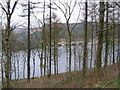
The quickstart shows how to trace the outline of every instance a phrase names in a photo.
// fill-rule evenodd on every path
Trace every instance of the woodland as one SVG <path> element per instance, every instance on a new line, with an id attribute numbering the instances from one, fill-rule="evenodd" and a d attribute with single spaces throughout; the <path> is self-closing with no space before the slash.
<path id="1" fill-rule="evenodd" d="M 88 1 L 90 0 L 84 0 L 83 2 L 80 0 L 34 0 L 36 1 L 30 0 L 25 1 L 21 0 L 2 0 L 0 3 L 0 48 L 0 68 L 1 80 L 0 85 L 3 88 L 119 88 L 120 86 L 120 1 L 98 0 Z M 17 15 L 20 11 L 20 8 L 23 12 L 21 14 Z M 22 20 L 20 21 L 16 19 Z"/>

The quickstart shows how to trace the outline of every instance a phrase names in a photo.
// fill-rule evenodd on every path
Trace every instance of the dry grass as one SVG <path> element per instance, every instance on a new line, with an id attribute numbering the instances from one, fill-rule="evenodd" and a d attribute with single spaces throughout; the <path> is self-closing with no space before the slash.
<path id="1" fill-rule="evenodd" d="M 57 75 L 53 75 L 49 78 L 46 76 L 38 78 L 40 77 L 38 77 L 34 79 L 33 80 L 32 78 L 30 83 L 28 83 L 27 79 L 17 80 L 17 82 L 14 81 L 14 83 L 12 83 L 13 87 L 16 88 L 84 88 L 88 86 L 92 85 L 96 83 L 98 83 L 102 81 L 111 80 L 109 79 L 116 77 L 114 76 L 118 76 L 118 66 L 120 63 L 119 64 L 109 65 L 104 69 L 102 67 L 102 73 L 103 73 L 101 77 L 99 79 L 95 77 L 94 69 L 88 69 L 87 71 L 86 78 L 83 79 L 82 76 L 82 71 L 74 71 L 70 73 L 61 73 Z"/>

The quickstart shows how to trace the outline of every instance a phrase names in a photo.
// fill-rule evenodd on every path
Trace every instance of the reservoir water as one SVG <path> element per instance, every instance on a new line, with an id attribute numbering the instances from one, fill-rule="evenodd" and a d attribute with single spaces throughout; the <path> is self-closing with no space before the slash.
<path id="1" fill-rule="evenodd" d="M 16 52 L 12 54 L 12 67 L 11 69 L 12 79 L 18 79 L 27 78 L 27 51 L 25 51 L 21 50 L 23 51 Z M 72 46 L 72 65 L 71 69 L 72 71 L 75 70 L 80 70 L 82 69 L 83 55 L 83 46 L 82 44 L 80 45 Z M 60 73 L 67 72 L 68 70 L 68 64 L 67 57 L 68 59 L 67 55 L 68 57 L 66 50 L 66 46 L 59 46 L 58 51 L 58 73 Z M 40 59 L 39 57 L 40 53 L 38 53 L 38 51 L 41 52 L 41 49 L 33 49 L 35 50 L 31 50 L 31 60 L 30 64 L 31 72 L 30 76 L 33 77 L 33 69 L 34 65 L 33 62 L 33 58 L 35 61 L 35 70 L 34 77 L 39 77 L 41 76 L 40 65 Z M 91 52 L 91 47 L 90 49 L 91 45 L 89 43 L 88 45 L 88 55 L 87 64 L 87 68 L 90 68 Z M 96 49 L 96 43 L 94 43 L 93 54 L 92 59 L 93 57 L 92 64 L 92 69 L 95 65 Z M 110 46 L 109 52 L 108 61 L 109 59 L 108 64 L 111 64 L 112 60 L 112 49 Z M 116 61 L 114 62 L 117 62 L 117 47 L 115 47 L 115 59 Z M 52 60 L 52 74 L 54 74 L 54 63 Z M 103 52 L 102 59 L 102 67 L 104 64 L 104 54 Z M 50 68 L 46 69 L 46 76 L 48 73 L 49 69 Z M 49 51 L 47 54 L 49 58 Z M 103 47 L 103 51 L 104 53 L 104 49 Z M 75 54 L 76 52 L 76 56 Z M 43 64 L 44 66 L 44 63 Z"/>

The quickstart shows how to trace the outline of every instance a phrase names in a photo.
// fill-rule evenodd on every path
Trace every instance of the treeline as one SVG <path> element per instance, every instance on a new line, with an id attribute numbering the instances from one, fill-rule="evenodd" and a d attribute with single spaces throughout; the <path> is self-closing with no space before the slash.
<path id="1" fill-rule="evenodd" d="M 13 51 L 15 51 L 26 50 L 27 48 L 27 41 L 26 43 L 27 37 L 26 30 L 22 30 L 21 32 L 17 33 L 16 34 L 17 30 L 15 32 L 14 29 L 11 33 L 10 37 L 11 39 L 11 46 L 15 46 L 13 47 L 11 47 Z M 38 47 L 39 44 L 39 48 L 41 48 L 40 43 L 40 39 L 42 36 L 42 31 L 38 31 L 36 30 L 41 30 L 41 28 L 34 28 L 31 30 L 35 32 L 31 33 L 31 42 L 35 42 L 33 43 L 31 43 L 31 49 L 34 49 Z M 84 27 L 83 29 L 84 23 L 77 23 L 77 24 L 73 32 L 74 34 L 72 35 L 76 37 L 75 38 L 77 41 L 83 41 L 84 39 L 83 40 L 84 32 Z M 64 40 L 65 40 L 67 36 L 66 35 L 67 31 L 66 30 L 66 25 L 63 23 L 56 23 L 59 24 L 59 28 L 61 28 L 59 32 L 58 31 L 59 36 L 58 34 L 59 37 L 57 37 L 61 40 L 59 41 Z M 93 33 L 97 33 L 96 32 L 95 27 L 96 27 L 95 24 L 95 22 L 91 23 L 93 22 L 88 22 L 88 43 L 91 42 L 92 38 L 92 27 L 91 27 L 93 23 Z M 118 23 L 116 21 L 115 24 L 115 34 L 114 39 L 115 37 L 115 42 L 117 41 L 118 37 L 118 32 L 117 34 L 118 30 L 117 32 Z M 112 29 L 108 32 L 110 32 L 109 37 L 109 41 L 111 42 L 113 37 L 112 33 Z M 46 29 L 47 32 L 45 32 L 47 36 L 48 33 L 48 29 L 49 30 L 47 26 Z M 94 35 L 93 39 L 96 39 L 97 37 L 97 35 L 95 34 Z M 71 27 L 75 25 L 75 23 L 69 25 L 71 26 Z M 105 36 L 104 34 L 103 40 L 105 43 Z M 111 25 L 113 24 L 109 22 L 109 25 Z M 73 37 L 72 40 L 74 43 L 74 39 Z M 60 46 L 59 42 L 58 45 L 59 46 Z"/>

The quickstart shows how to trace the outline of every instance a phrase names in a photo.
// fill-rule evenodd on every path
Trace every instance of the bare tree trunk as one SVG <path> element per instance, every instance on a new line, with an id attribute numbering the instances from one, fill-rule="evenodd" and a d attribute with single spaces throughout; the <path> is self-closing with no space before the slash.
<path id="1" fill-rule="evenodd" d="M 35 75 L 35 59 L 36 55 L 35 57 L 35 51 L 33 49 L 32 53 L 33 57 L 33 79 Z"/>
<path id="2" fill-rule="evenodd" d="M 58 61 L 58 55 L 57 57 L 57 61 L 56 65 L 57 63 L 56 69 L 57 67 L 57 72 L 56 70 L 57 74 L 58 74 L 59 69 L 58 71 L 59 68 Z"/>
<path id="3" fill-rule="evenodd" d="M 82 45 L 80 46 L 81 48 L 78 55 L 79 63 L 79 70 L 81 70 L 81 64 L 82 52 Z"/>
<path id="4" fill-rule="evenodd" d="M 93 54 L 93 27 L 94 27 L 93 23 L 94 25 L 93 20 L 93 14 L 92 16 L 92 32 L 91 37 L 92 35 L 92 39 L 91 43 L 92 41 L 91 46 L 91 57 L 90 64 L 90 68 L 92 68 L 92 64 Z"/>
<path id="5" fill-rule="evenodd" d="M 54 2 L 55 5 L 60 9 L 64 16 L 66 20 L 67 31 L 68 33 L 69 39 L 68 44 L 69 42 L 69 72 L 71 72 L 71 62 L 72 52 L 71 48 L 72 36 L 72 32 L 74 28 L 75 26 L 72 28 L 72 30 L 70 30 L 70 24 L 69 26 L 70 19 L 72 15 L 76 5 L 77 1 L 77 0 L 74 1 L 74 3 L 73 8 L 71 4 L 72 0 L 70 0 L 70 4 L 67 0 L 63 5 L 63 3 L 59 1 L 59 2 L 64 8 L 63 10 L 59 5 L 58 5 Z M 64 10 L 65 9 L 65 12 Z"/>
<path id="6" fill-rule="evenodd" d="M 103 67 L 106 67 L 108 62 L 108 46 L 109 48 L 108 43 L 108 30 L 106 30 L 106 31 L 105 38 L 106 42 L 105 47 L 105 66 Z M 106 29 L 108 28 L 108 2 L 106 2 Z"/>
<path id="7" fill-rule="evenodd" d="M 69 68 L 68 66 L 69 70 L 68 68 L 69 72 L 71 72 L 71 59 L 72 55 L 71 57 L 72 54 L 71 49 L 71 45 L 72 39 L 71 41 L 72 37 L 72 34 L 70 30 L 69 22 L 67 20 L 66 24 L 67 22 L 67 27 L 69 39 L 69 48 L 68 46 L 69 50 Z"/>
<path id="8" fill-rule="evenodd" d="M 50 53 L 49 58 L 49 73 L 48 77 L 51 77 L 51 67 L 52 55 L 52 43 L 51 45 L 52 37 L 52 27 L 51 14 L 51 0 L 50 1 L 50 19 L 49 17 L 50 24 L 50 28 L 49 26 L 50 32 L 50 38 L 49 43 L 50 45 L 49 50 L 50 48 L 50 52 L 49 55 Z"/>
<path id="9" fill-rule="evenodd" d="M 1 69 L 2 81 L 2 87 L 4 87 L 4 67 L 3 69 L 4 65 L 3 59 L 4 61 L 3 56 L 3 50 L 2 48 L 2 52 L 1 61 Z M 3 30 L 2 32 L 2 40 L 3 40 Z M 2 45 L 3 45 L 3 41 L 2 41 Z M 2 47 L 3 47 L 4 46 L 2 46 Z"/>
<path id="10" fill-rule="evenodd" d="M 2 75 L 2 87 L 4 87 L 4 71 L 5 67 L 4 69 L 5 66 L 4 59 L 4 50 L 3 49 L 5 48 L 4 45 L 4 40 L 3 42 L 4 36 L 3 30 L 2 28 L 2 50 L 1 63 L 1 67 L 2 73 L 1 71 Z"/>
<path id="11" fill-rule="evenodd" d="M 10 69 L 10 74 L 9 78 L 11 81 L 12 75 L 12 58 L 11 60 L 12 55 L 11 46 L 11 42 L 10 44 L 10 57 L 11 61 L 10 62 L 10 67 L 9 65 Z"/>
<path id="12" fill-rule="evenodd" d="M 10 0 L 6 1 L 7 6 L 6 4 L 7 8 L 7 9 L 4 7 L 3 6 L 0 2 L 0 4 L 2 8 L 2 9 L 6 15 L 7 19 L 6 17 L 7 21 L 7 26 L 5 32 L 5 38 L 4 36 L 5 40 L 5 44 L 6 43 L 4 47 L 4 51 L 6 55 L 5 54 L 6 60 L 5 71 L 6 83 L 6 87 L 9 88 L 10 88 L 10 70 L 11 56 L 10 57 L 11 53 L 11 52 L 10 48 L 11 50 L 10 45 L 10 39 L 11 25 L 10 26 L 11 22 L 11 18 L 16 6 L 18 2 L 19 1 L 15 1 L 15 2 L 12 8 L 10 7 L 11 3 L 10 5 L 11 1 Z"/>
<path id="13" fill-rule="evenodd" d="M 87 7 L 88 9 L 87 0 L 85 3 L 85 19 L 84 32 L 84 46 L 83 59 L 83 76 L 86 76 L 86 69 L 87 55 Z"/>
<path id="14" fill-rule="evenodd" d="M 45 31 L 45 0 L 44 1 L 44 5 L 43 8 L 44 6 L 43 17 L 43 25 L 44 23 L 43 28 L 43 36 L 44 48 L 44 75 L 45 77 L 46 67 L 46 44 Z"/>
<path id="15" fill-rule="evenodd" d="M 19 58 L 17 56 L 17 70 L 18 80 L 19 78 Z"/>
<path id="16" fill-rule="evenodd" d="M 10 80 L 9 82 L 10 78 L 10 64 L 11 60 L 10 55 L 10 28 L 11 30 L 10 26 L 11 18 L 9 15 L 7 18 L 7 25 L 6 38 L 6 47 L 7 51 L 6 49 L 7 55 L 6 53 L 7 57 L 6 55 L 7 59 L 6 57 L 7 60 L 6 65 L 7 65 L 6 68 L 6 79 L 8 89 L 10 86 Z M 10 2 L 8 2 L 8 12 L 10 16 Z"/>
<path id="17" fill-rule="evenodd" d="M 46 72 L 46 61 L 48 60 L 46 59 L 47 58 L 47 55 L 46 55 L 46 46 L 45 46 L 45 51 L 44 51 L 44 77 Z M 46 42 L 46 41 L 45 41 Z M 46 45 L 46 44 L 45 45 Z"/>
<path id="18" fill-rule="evenodd" d="M 72 56 L 71 52 L 72 54 L 71 49 L 71 34 L 69 34 L 69 72 L 71 72 L 71 54 Z"/>
<path id="19" fill-rule="evenodd" d="M 68 73 L 68 66 L 69 68 L 68 63 L 68 50 L 67 43 L 67 39 L 66 42 L 66 69 Z"/>
<path id="20" fill-rule="evenodd" d="M 118 57 L 117 61 L 119 64 L 120 60 L 120 23 L 119 21 L 120 17 L 119 19 L 120 13 L 119 14 L 120 9 L 118 7 L 118 50 L 117 57 Z"/>
<path id="21" fill-rule="evenodd" d="M 39 49 L 37 49 L 38 55 L 40 62 L 39 60 L 40 66 L 41 64 L 41 55 Z M 40 71 L 40 75 L 41 77 L 41 65 L 40 67 L 39 66 L 40 70 L 39 73 Z"/>
<path id="22" fill-rule="evenodd" d="M 47 71 L 49 68 L 49 58 L 47 54 L 47 60 L 46 58 L 47 62 Z"/>
<path id="23" fill-rule="evenodd" d="M 33 59 L 33 79 L 35 75 L 35 56 Z"/>
<path id="24" fill-rule="evenodd" d="M 40 59 L 40 68 L 41 76 L 42 76 L 43 64 L 43 43 L 42 45 L 42 49 Z"/>
<path id="25" fill-rule="evenodd" d="M 26 58 L 23 54 L 23 60 L 24 58 L 23 65 L 23 78 L 25 78 L 25 68 Z"/>
<path id="26" fill-rule="evenodd" d="M 44 0 L 44 4 L 43 4 L 43 29 L 42 29 L 42 52 L 41 52 L 41 60 L 40 60 L 41 76 L 42 76 L 42 69 L 43 69 L 43 59 L 45 64 L 46 64 L 46 60 L 45 59 L 46 58 L 45 55 L 43 56 L 43 53 L 46 54 L 46 53 L 44 53 L 45 51 L 44 49 L 45 49 L 46 46 L 45 46 L 45 0 Z M 44 65 L 44 75 L 45 75 L 45 65 Z M 44 58 L 43 58 L 44 57 Z"/>
<path id="27" fill-rule="evenodd" d="M 114 2 L 113 4 L 113 26 L 114 26 L 112 30 L 113 32 L 111 33 L 113 33 L 112 37 L 114 37 L 112 39 L 113 43 L 112 41 L 113 48 L 112 46 L 113 50 L 113 64 L 115 64 L 115 45 L 114 47 L 115 41 L 115 37 L 114 39 L 115 35 L 115 25 L 114 18 L 115 20 L 114 15 Z"/>
<path id="28" fill-rule="evenodd" d="M 9 51 L 10 47 L 10 44 L 9 35 L 7 35 L 6 43 L 8 44 L 6 44 L 7 50 L 7 59 L 6 66 L 7 64 L 6 71 L 6 75 L 7 83 L 7 87 L 11 87 L 9 86 L 10 84 L 9 80 L 10 78 L 9 79 L 10 73 L 10 60 L 11 62 L 10 55 L 10 49 Z M 8 32 L 9 34 L 10 27 L 9 25 L 8 28 Z M 10 22 L 9 23 L 10 25 Z"/>
<path id="29" fill-rule="evenodd" d="M 56 74 L 56 42 L 55 37 L 56 39 L 55 34 L 55 24 L 54 26 L 54 74 Z"/>
<path id="30" fill-rule="evenodd" d="M 110 60 L 110 64 L 112 64 L 112 47 L 111 45 L 110 55 L 110 59 L 108 60 Z"/>
<path id="31" fill-rule="evenodd" d="M 16 62 L 15 64 L 16 60 L 15 62 L 15 56 L 13 57 L 14 69 L 14 79 L 16 80 L 17 79 L 16 76 Z"/>
<path id="32" fill-rule="evenodd" d="M 74 48 L 73 53 L 74 51 L 74 70 L 77 70 L 77 65 L 76 62 L 77 64 L 76 60 L 77 62 L 76 56 L 77 58 L 76 53 L 76 45 L 72 48 Z"/>
<path id="33" fill-rule="evenodd" d="M 27 76 L 29 83 L 30 81 L 30 57 L 31 53 L 30 46 L 30 0 L 28 0 L 28 49 L 27 62 Z"/>
<path id="34" fill-rule="evenodd" d="M 98 37 L 98 42 L 97 47 L 98 45 L 97 49 L 96 58 L 96 73 L 97 77 L 101 76 L 101 67 L 102 59 L 101 59 L 103 44 L 103 35 L 104 21 L 104 2 L 101 2 L 100 0 L 99 4 L 100 2 L 99 13 L 100 11 L 99 16 L 99 24 Z"/>

